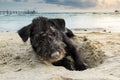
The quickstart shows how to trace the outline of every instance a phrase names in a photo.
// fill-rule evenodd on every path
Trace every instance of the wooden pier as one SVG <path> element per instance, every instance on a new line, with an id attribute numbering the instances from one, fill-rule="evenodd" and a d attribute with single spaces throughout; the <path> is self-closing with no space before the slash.
<path id="1" fill-rule="evenodd" d="M 0 11 L 0 15 L 4 15 L 7 14 L 5 15 L 12 14 L 34 14 L 38 13 L 34 10 L 30 11 L 31 10 L 23 11 L 10 11 L 6 10 L 8 11 Z"/>

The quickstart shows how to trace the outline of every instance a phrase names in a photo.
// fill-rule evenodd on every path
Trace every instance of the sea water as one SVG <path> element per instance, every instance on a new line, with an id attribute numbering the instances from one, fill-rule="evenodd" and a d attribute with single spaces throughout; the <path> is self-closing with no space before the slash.
<path id="1" fill-rule="evenodd" d="M 96 28 L 100 29 L 102 28 L 108 30 L 112 32 L 120 32 L 120 14 L 118 13 L 90 13 L 86 12 L 88 13 L 47 13 L 31 14 L 3 14 L 5 15 L 1 14 L 0 15 L 0 31 L 16 31 L 25 26 L 31 23 L 33 18 L 40 16 L 51 18 L 61 18 L 65 19 L 66 24 L 66 28 L 67 27 L 71 29 L 80 29 L 85 28 L 92 29 Z"/>

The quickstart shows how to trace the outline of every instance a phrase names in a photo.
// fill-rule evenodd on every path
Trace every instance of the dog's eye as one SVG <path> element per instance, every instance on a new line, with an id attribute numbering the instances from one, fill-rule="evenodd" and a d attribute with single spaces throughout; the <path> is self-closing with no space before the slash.
<path id="1" fill-rule="evenodd" d="M 56 36 L 56 34 L 57 33 L 53 32 L 53 36 Z"/>
<path id="2" fill-rule="evenodd" d="M 54 25 L 55 24 L 51 24 L 49 25 L 53 27 Z"/>
<path id="3" fill-rule="evenodd" d="M 54 33 L 55 29 L 54 26 L 50 26 L 50 28 Z"/>

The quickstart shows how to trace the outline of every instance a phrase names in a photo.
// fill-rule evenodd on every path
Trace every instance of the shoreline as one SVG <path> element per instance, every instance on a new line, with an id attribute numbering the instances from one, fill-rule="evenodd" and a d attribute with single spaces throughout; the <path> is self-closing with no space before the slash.
<path id="1" fill-rule="evenodd" d="M 72 31 L 76 33 L 76 32 L 83 33 L 95 32 L 106 33 L 120 33 L 120 32 L 116 31 L 112 31 L 108 29 L 102 28 L 70 28 Z M 3 30 L 3 31 L 1 29 L 0 34 L 2 32 L 17 32 L 18 30 L 11 31 L 7 30 Z"/>

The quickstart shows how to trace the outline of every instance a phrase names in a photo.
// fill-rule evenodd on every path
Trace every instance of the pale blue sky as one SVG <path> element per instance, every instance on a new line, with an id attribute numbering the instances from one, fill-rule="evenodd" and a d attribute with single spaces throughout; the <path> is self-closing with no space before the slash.
<path id="1" fill-rule="evenodd" d="M 75 12 L 88 11 L 86 12 L 95 11 L 105 11 L 103 12 L 110 11 L 114 11 L 116 9 L 120 10 L 120 0 L 0 0 L 0 10 L 32 10 L 34 9 L 41 12 Z"/>

